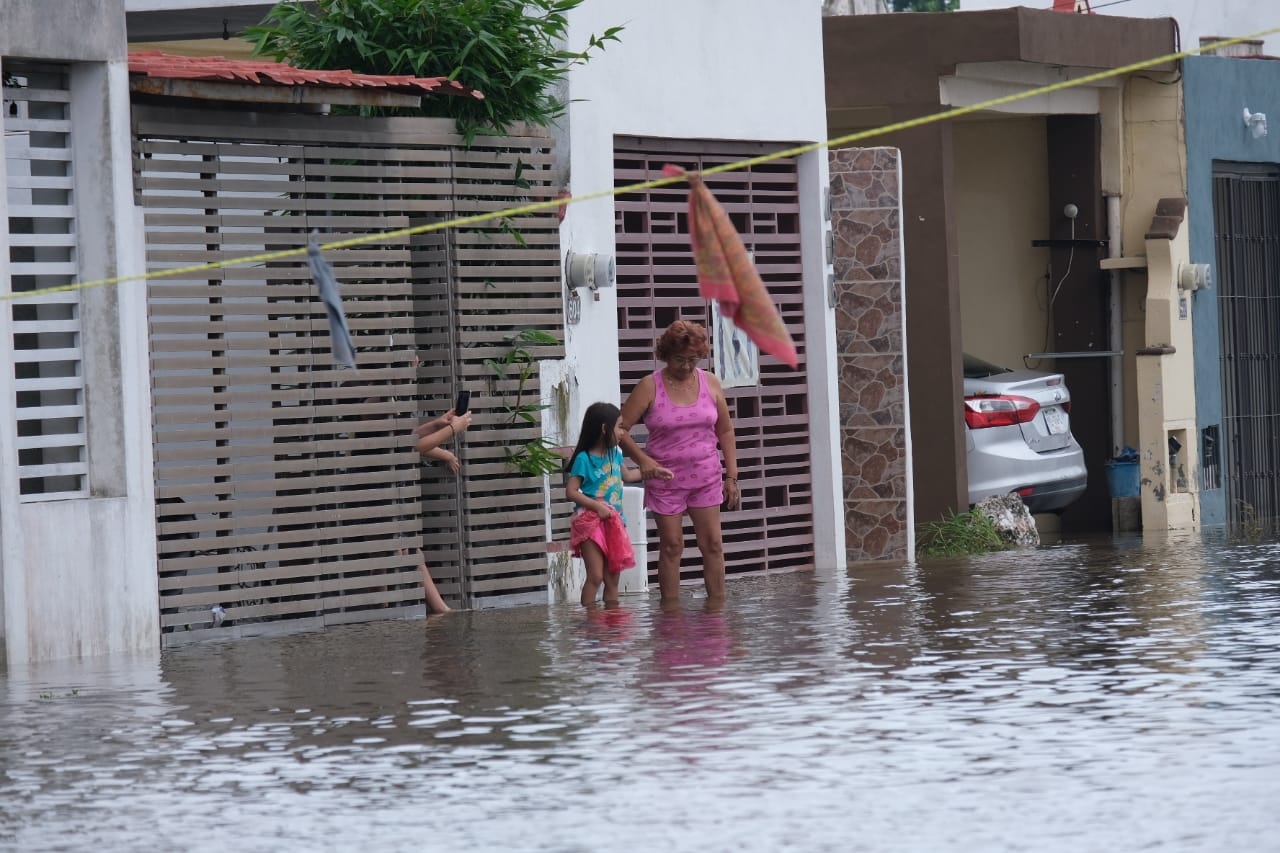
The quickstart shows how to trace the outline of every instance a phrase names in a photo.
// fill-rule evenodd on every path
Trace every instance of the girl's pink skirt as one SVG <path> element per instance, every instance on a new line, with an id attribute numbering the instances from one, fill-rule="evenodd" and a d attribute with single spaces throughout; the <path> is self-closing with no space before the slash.
<path id="1" fill-rule="evenodd" d="M 587 541 L 594 542 L 604 554 L 606 562 L 606 570 L 613 573 L 618 573 L 635 565 L 634 553 L 625 527 L 620 516 L 616 513 L 606 520 L 602 520 L 596 512 L 587 510 L 580 510 L 574 516 L 571 523 L 570 545 L 574 556 L 581 557 L 581 545 Z"/>

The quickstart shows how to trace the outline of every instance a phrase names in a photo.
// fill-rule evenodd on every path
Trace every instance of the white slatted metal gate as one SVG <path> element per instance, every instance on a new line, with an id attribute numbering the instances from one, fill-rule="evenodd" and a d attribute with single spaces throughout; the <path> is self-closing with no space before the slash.
<path id="1" fill-rule="evenodd" d="M 8 245 L 11 293 L 21 293 L 73 283 L 79 276 L 77 253 L 78 228 L 74 192 L 74 173 L 69 70 L 65 65 L 7 60 L 4 70 L 4 138 L 8 199 Z M 89 493 L 80 290 L 29 297 L 10 303 L 13 323 L 12 351 L 15 368 L 20 498 L 29 501 L 88 497 Z"/>

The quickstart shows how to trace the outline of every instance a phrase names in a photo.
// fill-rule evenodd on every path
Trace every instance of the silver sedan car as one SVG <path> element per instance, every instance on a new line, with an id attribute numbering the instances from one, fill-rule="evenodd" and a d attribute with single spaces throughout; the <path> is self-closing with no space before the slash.
<path id="1" fill-rule="evenodd" d="M 1017 492 L 1032 513 L 1059 512 L 1079 497 L 1086 488 L 1087 478 L 1083 450 L 1070 431 L 1070 395 L 1061 374 L 997 366 L 965 354 L 963 387 L 968 476 L 968 495 L 971 506 L 989 496 Z"/>

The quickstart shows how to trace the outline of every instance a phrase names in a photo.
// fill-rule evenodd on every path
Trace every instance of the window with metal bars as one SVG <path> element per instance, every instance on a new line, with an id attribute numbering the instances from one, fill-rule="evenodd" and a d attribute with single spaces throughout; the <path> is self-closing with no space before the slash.
<path id="1" fill-rule="evenodd" d="M 89 490 L 80 298 L 78 291 L 50 293 L 46 290 L 74 282 L 78 276 L 69 68 L 62 64 L 5 62 L 3 69 L 3 116 L 8 208 L 9 293 L 33 295 L 10 301 L 17 418 L 17 438 L 20 491 L 24 500 L 46 500 L 87 496 Z"/>

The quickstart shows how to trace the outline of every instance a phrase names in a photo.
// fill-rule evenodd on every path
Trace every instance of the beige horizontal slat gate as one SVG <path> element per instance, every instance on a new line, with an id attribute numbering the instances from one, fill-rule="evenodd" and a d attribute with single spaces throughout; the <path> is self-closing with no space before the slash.
<path id="1" fill-rule="evenodd" d="M 460 229 L 385 237 L 325 252 L 342 286 L 344 305 L 358 352 L 358 370 L 337 366 L 330 353 L 328 323 L 303 254 L 244 262 L 240 258 L 303 248 L 313 228 L 324 243 L 367 237 L 548 198 L 555 193 L 549 138 L 527 134 L 463 146 L 447 121 L 181 110 L 144 104 L 135 106 L 136 187 L 144 210 L 150 272 L 226 261 L 226 267 L 182 272 L 148 281 L 161 620 L 165 645 L 203 638 L 387 618 L 423 612 L 417 550 L 422 547 L 442 594 L 457 606 L 488 605 L 546 597 L 545 506 L 542 478 L 518 475 L 505 460 L 506 449 L 539 435 L 539 423 L 514 425 L 506 406 L 519 381 L 494 377 L 485 359 L 501 359 L 514 332 L 535 327 L 563 340 L 557 220 L 553 213 L 490 221 Z M 460 478 L 438 464 L 423 465 L 412 445 L 415 425 L 448 409 L 458 387 L 471 389 L 475 424 L 451 449 L 464 461 Z M 558 344 L 531 347 L 535 358 L 562 357 Z M 523 388 L 536 401 L 540 393 L 536 369 Z"/>

